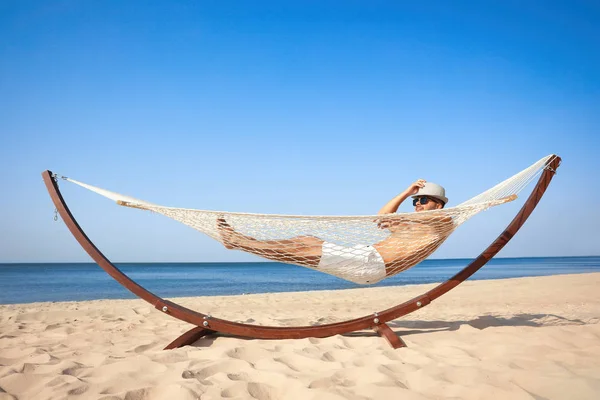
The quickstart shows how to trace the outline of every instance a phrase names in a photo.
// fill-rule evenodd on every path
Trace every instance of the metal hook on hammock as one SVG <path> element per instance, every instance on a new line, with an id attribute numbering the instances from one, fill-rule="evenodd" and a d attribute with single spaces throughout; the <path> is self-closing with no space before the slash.
<path id="1" fill-rule="evenodd" d="M 63 179 L 63 180 L 67 180 L 67 177 L 53 173 L 52 175 L 52 179 L 55 181 L 57 186 L 58 186 L 58 179 L 59 177 Z M 53 220 L 56 221 L 58 220 L 58 211 L 55 207 Z"/>
<path id="2" fill-rule="evenodd" d="M 553 162 L 556 157 L 555 155 L 548 163 L 547 165 L 542 168 L 545 170 L 547 170 L 555 174 L 555 175 L 558 174 L 557 170 L 553 168 L 549 165 L 551 160 Z M 560 160 L 559 162 L 557 167 L 560 166 Z"/>

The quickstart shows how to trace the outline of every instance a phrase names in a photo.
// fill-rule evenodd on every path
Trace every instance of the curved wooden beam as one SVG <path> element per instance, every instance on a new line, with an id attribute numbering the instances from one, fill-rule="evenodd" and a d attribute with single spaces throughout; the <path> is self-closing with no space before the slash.
<path id="1" fill-rule="evenodd" d="M 374 329 L 387 338 L 394 347 L 399 346 L 399 342 L 391 338 L 389 328 L 385 323 L 420 309 L 457 286 L 482 267 L 503 248 L 522 226 L 535 208 L 549 185 L 561 161 L 560 157 L 555 156 L 548 161 L 534 189 L 518 214 L 499 237 L 478 257 L 453 277 L 426 293 L 398 305 L 371 315 L 336 323 L 315 326 L 281 327 L 244 324 L 212 317 L 161 298 L 150 292 L 132 280 L 105 257 L 86 235 L 77 222 L 66 204 L 51 171 L 46 171 L 42 173 L 47 189 L 60 215 L 75 238 L 97 264 L 122 285 L 133 293 L 151 304 L 156 308 L 176 318 L 198 326 L 174 341 L 169 347 L 174 344 L 187 345 L 196 334 L 202 336 L 211 332 L 218 332 L 243 337 L 265 339 L 280 339 L 318 337 L 325 337 L 367 329 Z"/>

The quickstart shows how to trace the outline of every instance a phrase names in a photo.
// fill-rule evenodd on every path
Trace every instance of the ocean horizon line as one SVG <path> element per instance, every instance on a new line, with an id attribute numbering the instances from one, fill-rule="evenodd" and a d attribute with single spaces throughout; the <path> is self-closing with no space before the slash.
<path id="1" fill-rule="evenodd" d="M 264 261 L 110 261 L 115 264 L 198 264 L 287 264 L 275 261 L 266 260 Z M 575 256 L 526 256 L 504 257 L 494 257 L 489 261 L 496 260 L 534 259 L 546 259 L 569 258 L 589 258 L 600 257 L 600 255 L 579 255 Z M 93 261 L 49 261 L 51 262 L 38 261 L 34 262 L 0 262 L 0 265 L 21 265 L 58 264 L 62 265 L 69 264 L 98 264 Z M 474 257 L 439 258 L 429 258 L 422 261 L 454 261 L 473 260 L 479 256 Z"/>
<path id="2" fill-rule="evenodd" d="M 253 293 L 268 293 L 315 290 L 333 290 L 361 287 L 355 284 L 312 269 L 269 261 L 259 262 L 142 262 L 115 263 L 118 269 L 148 290 L 163 297 L 194 297 L 200 295 L 233 295 Z M 62 263 L 0 263 L 0 304 L 11 304 L 44 301 L 70 301 L 115 298 L 133 298 L 134 296 L 116 282 L 95 263 L 90 261 Z M 494 258 L 472 276 L 470 280 L 480 280 L 595 272 L 600 272 L 600 256 L 567 256 L 563 257 L 514 257 Z M 396 286 L 431 283 L 445 281 L 467 266 L 474 258 L 455 258 L 451 259 L 428 259 L 403 272 L 370 286 Z"/>

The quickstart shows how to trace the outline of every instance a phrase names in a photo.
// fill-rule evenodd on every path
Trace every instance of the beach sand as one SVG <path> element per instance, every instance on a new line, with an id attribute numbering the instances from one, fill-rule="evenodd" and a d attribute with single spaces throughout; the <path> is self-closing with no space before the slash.
<path id="1" fill-rule="evenodd" d="M 600 273 L 484 281 L 468 281 L 423 309 L 389 324 L 406 341 L 408 348 L 393 350 L 385 340 L 370 331 L 319 339 L 279 340 L 252 340 L 230 337 L 211 337 L 179 349 L 163 351 L 163 347 L 192 326 L 167 316 L 141 300 L 112 300 L 54 303 L 38 303 L 0 306 L 0 399 L 221 399 L 369 399 L 373 398 L 436 399 L 600 399 Z M 181 304 L 215 316 L 248 323 L 287 326 L 333 322 L 370 314 L 422 293 L 433 285 L 410 286 L 329 291 L 177 299 Z"/>

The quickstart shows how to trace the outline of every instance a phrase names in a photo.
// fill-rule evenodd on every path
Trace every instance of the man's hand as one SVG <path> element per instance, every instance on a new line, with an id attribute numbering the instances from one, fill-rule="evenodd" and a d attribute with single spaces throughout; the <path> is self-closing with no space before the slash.
<path id="1" fill-rule="evenodd" d="M 417 194 L 419 190 L 419 189 L 423 188 L 426 182 L 427 181 L 423 179 L 419 179 L 413 183 L 407 188 L 405 192 L 408 196 L 412 196 Z"/>
<path id="2" fill-rule="evenodd" d="M 405 191 L 397 195 L 381 208 L 378 214 L 391 214 L 396 212 L 399 206 L 404 200 L 410 196 L 417 194 L 419 189 L 423 188 L 426 182 L 424 179 L 419 179 L 408 187 Z"/>

